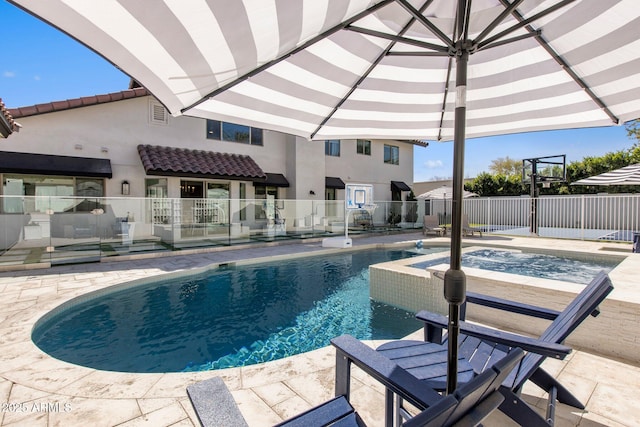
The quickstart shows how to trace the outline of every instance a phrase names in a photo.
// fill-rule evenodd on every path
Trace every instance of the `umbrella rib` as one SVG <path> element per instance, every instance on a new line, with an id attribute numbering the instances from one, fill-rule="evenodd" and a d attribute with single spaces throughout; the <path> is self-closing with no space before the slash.
<path id="1" fill-rule="evenodd" d="M 397 43 L 402 43 L 433 50 L 439 52 L 444 52 L 448 54 L 449 50 L 449 46 L 443 46 L 430 43 L 408 38 L 385 33 L 382 32 L 354 26 L 351 25 L 345 28 L 345 30 L 353 31 L 359 33 L 372 36 L 381 38 L 393 41 Z"/>
<path id="2" fill-rule="evenodd" d="M 402 6 L 405 10 L 411 14 L 414 18 L 428 29 L 442 41 L 452 50 L 454 49 L 453 41 L 436 26 L 427 19 L 423 14 L 424 10 L 428 7 L 432 0 L 428 1 L 423 7 L 422 11 L 416 9 L 406 0 L 396 0 L 396 2 Z"/>
<path id="3" fill-rule="evenodd" d="M 462 40 L 460 41 L 467 41 L 468 39 L 469 25 L 470 21 L 471 9 L 471 0 L 469 0 L 465 2 L 464 18 L 464 22 L 460 23 L 462 24 L 462 28 L 463 30 L 457 35 L 462 35 Z"/>
<path id="4" fill-rule="evenodd" d="M 505 10 L 488 25 L 478 36 L 475 40 L 475 43 L 479 43 L 494 29 L 501 23 L 502 23 L 505 18 L 512 13 L 512 11 L 516 9 L 524 0 L 516 0 L 505 8 Z"/>
<path id="5" fill-rule="evenodd" d="M 386 56 L 412 56 L 419 57 L 417 56 L 430 57 L 451 57 L 451 54 L 447 52 L 437 52 L 417 51 L 413 52 L 409 51 L 404 51 L 400 52 L 388 52 Z"/>
<path id="6" fill-rule="evenodd" d="M 479 49 L 500 39 L 507 35 L 512 33 L 517 30 L 524 28 L 533 22 L 568 5 L 577 0 L 563 0 L 563 1 L 552 6 L 526 19 L 516 10 L 511 11 L 513 16 L 517 17 L 518 23 L 480 43 L 475 42 L 474 45 Z M 501 0 L 504 5 L 509 5 L 508 0 Z"/>
<path id="7" fill-rule="evenodd" d="M 313 139 L 322 127 L 334 116 L 337 111 L 351 95 L 356 89 L 368 76 L 380 62 L 390 51 L 396 45 L 396 40 L 392 40 L 384 50 L 371 64 L 368 68 L 358 79 L 341 100 L 337 103 L 329 114 L 324 118 L 310 135 L 310 139 Z M 399 32 L 397 36 L 401 38 L 415 21 L 415 17 L 412 17 L 404 27 Z M 420 9 L 419 13 L 423 13 L 433 0 L 428 0 Z M 349 26 L 345 26 L 346 29 Z"/>
<path id="8" fill-rule="evenodd" d="M 535 38 L 541 36 L 542 32 L 541 30 L 533 30 L 532 32 L 519 36 L 495 42 L 488 45 L 484 45 L 477 50 L 485 50 L 511 43 L 522 40 L 530 38 Z"/>
<path id="9" fill-rule="evenodd" d="M 591 89 L 584 81 L 571 67 L 549 44 L 542 34 L 534 37 L 538 42 L 573 80 L 579 85 L 592 100 L 611 120 L 615 124 L 619 124 L 620 121 L 606 105 Z M 525 21 L 523 16 L 517 11 L 513 11 L 512 13 L 515 18 L 520 21 Z M 531 33 L 537 31 L 529 25 L 527 25 L 524 28 Z M 574 0 L 566 0 L 562 4 L 563 6 Z M 508 5 L 508 0 L 500 0 L 503 4 Z"/>
<path id="10" fill-rule="evenodd" d="M 437 140 L 441 142 L 442 136 L 442 131 L 446 106 L 446 100 L 448 95 L 451 72 L 452 70 L 453 58 L 450 57 L 448 63 L 446 81 L 443 99 L 441 110 L 441 115 L 439 123 L 438 137 Z"/>
<path id="11" fill-rule="evenodd" d="M 383 0 L 378 3 L 347 20 L 337 25 L 314 37 L 291 51 L 287 54 L 274 59 L 260 66 L 230 82 L 205 95 L 199 100 L 181 109 L 183 114 L 189 110 L 196 107 L 204 102 L 208 99 L 213 97 L 229 89 L 271 67 L 327 37 L 341 30 L 364 17 L 369 15 L 395 1 L 396 0 Z"/>

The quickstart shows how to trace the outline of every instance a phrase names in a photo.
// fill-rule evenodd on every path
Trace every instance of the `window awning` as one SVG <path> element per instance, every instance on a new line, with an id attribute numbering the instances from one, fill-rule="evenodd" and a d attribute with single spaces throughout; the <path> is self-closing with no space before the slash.
<path id="1" fill-rule="evenodd" d="M 138 145 L 138 152 L 144 168 L 147 175 L 164 176 L 174 176 L 219 179 L 244 180 L 251 181 L 264 180 L 266 175 L 253 159 L 247 155 L 243 155 L 169 147 L 146 145 Z"/>
<path id="2" fill-rule="evenodd" d="M 325 177 L 325 187 L 328 188 L 341 189 L 345 189 L 345 184 L 340 177 Z"/>
<path id="3" fill-rule="evenodd" d="M 108 178 L 112 178 L 112 171 L 109 159 L 64 156 L 13 152 L 0 152 L 0 172 L 7 173 L 30 174 L 65 176 L 97 177 Z"/>
<path id="4" fill-rule="evenodd" d="M 253 186 L 264 186 L 285 187 L 291 186 L 286 178 L 283 174 L 273 173 L 266 173 L 266 178 L 263 180 L 255 180 Z"/>
<path id="5" fill-rule="evenodd" d="M 391 190 L 394 191 L 411 191 L 411 189 L 405 182 L 399 181 L 391 181 Z"/>

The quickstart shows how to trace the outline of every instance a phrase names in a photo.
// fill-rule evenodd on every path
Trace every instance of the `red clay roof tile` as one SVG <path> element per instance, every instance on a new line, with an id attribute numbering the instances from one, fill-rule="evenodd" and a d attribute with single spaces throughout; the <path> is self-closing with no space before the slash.
<path id="1" fill-rule="evenodd" d="M 138 145 L 138 150 L 142 163 L 147 174 L 152 175 L 186 176 L 215 178 L 224 177 L 234 179 L 259 180 L 267 176 L 250 156 L 199 150 L 195 150 L 180 148 L 146 145 Z"/>
<path id="2" fill-rule="evenodd" d="M 111 102 L 138 97 L 147 96 L 151 94 L 144 88 L 136 88 L 113 93 L 89 96 L 60 101 L 55 101 L 48 103 L 9 109 L 9 111 L 14 118 L 18 118 L 35 115 L 65 110 L 75 108 Z"/>
<path id="3" fill-rule="evenodd" d="M 10 112 L 6 108 L 1 97 L 0 99 L 0 137 L 8 137 L 8 135 L 19 130 L 18 126 L 15 122 Z"/>

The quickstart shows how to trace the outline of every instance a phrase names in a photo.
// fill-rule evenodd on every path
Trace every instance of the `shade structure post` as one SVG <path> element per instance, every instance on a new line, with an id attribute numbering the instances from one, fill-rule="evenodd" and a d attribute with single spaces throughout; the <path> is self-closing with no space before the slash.
<path id="1" fill-rule="evenodd" d="M 537 161 L 535 158 L 532 162 L 532 171 L 530 179 L 530 196 L 531 200 L 530 215 L 530 234 L 537 236 L 538 234 L 538 203 L 539 191 L 537 187 L 538 178 L 537 169 Z"/>
<path id="2" fill-rule="evenodd" d="M 458 337 L 459 335 L 460 307 L 465 301 L 466 289 L 466 277 L 461 268 L 463 187 L 466 113 L 466 95 L 467 73 L 469 54 L 467 41 L 460 41 L 458 46 L 456 60 L 456 94 L 454 138 L 454 152 L 452 212 L 451 244 L 450 267 L 445 274 L 444 281 L 444 295 L 449 305 L 447 385 L 446 390 L 448 395 L 455 390 L 457 382 Z"/>

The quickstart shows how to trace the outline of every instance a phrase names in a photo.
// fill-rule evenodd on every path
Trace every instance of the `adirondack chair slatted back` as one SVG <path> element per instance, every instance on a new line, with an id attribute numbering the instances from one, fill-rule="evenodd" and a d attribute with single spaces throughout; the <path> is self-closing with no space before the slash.
<path id="1" fill-rule="evenodd" d="M 415 427 L 419 426 L 436 427 L 446 427 L 456 425 L 460 420 L 474 412 L 473 416 L 482 418 L 497 408 L 503 399 L 502 395 L 497 391 L 505 378 L 520 361 L 525 353 L 520 349 L 514 349 L 511 353 L 498 362 L 492 367 L 457 389 L 454 394 L 446 396 L 434 405 L 403 423 L 403 427 Z M 485 401 L 493 401 L 484 408 L 481 404 Z"/>
<path id="2" fill-rule="evenodd" d="M 584 289 L 558 316 L 541 335 L 540 339 L 547 342 L 558 343 L 562 343 L 586 318 L 596 310 L 599 305 L 613 289 L 611 282 L 608 276 L 605 272 L 600 272 Z M 513 390 L 519 390 L 526 381 L 531 375 L 544 361 L 545 357 L 534 353 L 529 352 L 524 358 L 521 365 L 518 370 L 513 386 Z"/>
<path id="3" fill-rule="evenodd" d="M 525 353 L 519 348 L 514 350 L 495 364 L 491 368 L 486 370 L 472 381 L 467 383 L 456 389 L 454 396 L 458 399 L 459 403 L 453 413 L 444 425 L 447 426 L 452 425 L 460 420 L 464 415 L 468 413 L 482 401 L 498 390 L 498 389 L 508 375 L 521 360 Z"/>
<path id="4" fill-rule="evenodd" d="M 414 417 L 402 423 L 403 427 L 445 426 L 445 423 L 450 417 L 456 408 L 458 403 L 457 399 L 452 394 L 444 397 L 439 401 L 425 410 L 419 413 Z"/>

